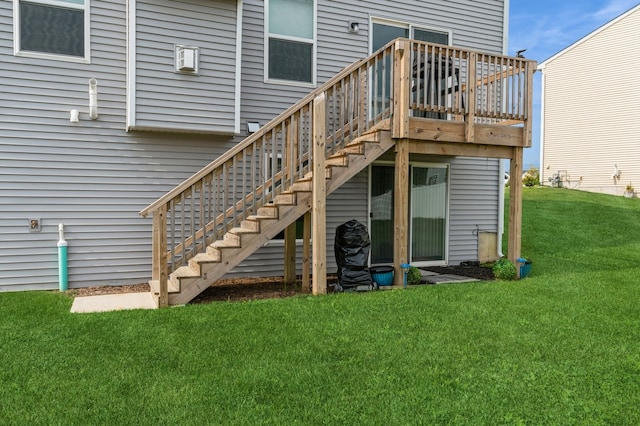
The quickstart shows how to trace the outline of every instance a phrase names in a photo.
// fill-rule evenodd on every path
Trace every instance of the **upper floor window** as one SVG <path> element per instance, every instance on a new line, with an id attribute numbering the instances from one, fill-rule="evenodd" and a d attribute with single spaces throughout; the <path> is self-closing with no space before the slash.
<path id="1" fill-rule="evenodd" d="M 74 60 L 88 61 L 89 55 L 88 0 L 14 0 L 14 14 L 15 18 L 14 27 L 15 49 L 16 54 L 21 55 L 48 57 L 54 56 L 60 59 L 64 58 Z"/>
<path id="2" fill-rule="evenodd" d="M 276 80 L 315 84 L 315 33 L 316 9 L 314 0 L 266 0 L 267 12 L 267 51 L 266 55 L 267 69 L 266 76 L 267 80 Z"/>

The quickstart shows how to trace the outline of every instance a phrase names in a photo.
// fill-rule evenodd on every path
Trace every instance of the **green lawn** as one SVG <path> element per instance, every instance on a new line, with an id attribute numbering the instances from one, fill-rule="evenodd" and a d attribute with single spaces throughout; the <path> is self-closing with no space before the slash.
<path id="1" fill-rule="evenodd" d="M 0 424 L 110 424 L 350 424 L 374 425 L 419 424 L 591 424 L 640 425 L 640 200 L 545 188 L 524 190 L 523 254 L 534 261 L 532 276 L 521 281 L 429 286 L 404 290 L 191 306 L 153 311 L 70 314 L 71 298 L 57 292 L 0 293 Z"/>

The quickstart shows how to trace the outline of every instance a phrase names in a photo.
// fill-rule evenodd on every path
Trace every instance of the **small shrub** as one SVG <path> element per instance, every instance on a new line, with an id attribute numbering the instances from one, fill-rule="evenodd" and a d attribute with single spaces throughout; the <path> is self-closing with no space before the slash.
<path id="1" fill-rule="evenodd" d="M 522 182 L 523 180 L 523 185 L 530 187 L 538 185 L 540 180 L 540 176 L 538 168 L 534 167 L 530 167 L 523 175 Z"/>
<path id="2" fill-rule="evenodd" d="M 494 263 L 492 270 L 494 275 L 496 279 L 503 280 L 514 280 L 517 276 L 517 271 L 515 265 L 511 261 L 506 258 L 502 258 Z"/>
<path id="3" fill-rule="evenodd" d="M 422 279 L 422 275 L 420 271 L 417 267 L 411 266 L 408 271 L 407 274 L 407 284 L 410 285 L 415 285 L 420 284 L 420 283 Z"/>

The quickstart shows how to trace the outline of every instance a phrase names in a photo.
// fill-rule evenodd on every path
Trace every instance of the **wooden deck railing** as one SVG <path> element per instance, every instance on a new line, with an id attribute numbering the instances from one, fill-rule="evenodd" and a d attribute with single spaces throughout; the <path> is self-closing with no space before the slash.
<path id="1" fill-rule="evenodd" d="M 398 38 L 367 58 L 349 66 L 226 153 L 140 212 L 142 216 L 153 215 L 153 280 L 162 279 L 230 230 L 310 172 L 313 156 L 314 99 L 324 95 L 325 147 L 325 156 L 329 156 L 383 121 L 393 119 L 393 137 L 406 137 L 406 125 L 409 116 L 469 122 L 526 122 L 531 106 L 531 81 L 534 70 L 529 61 Z"/>

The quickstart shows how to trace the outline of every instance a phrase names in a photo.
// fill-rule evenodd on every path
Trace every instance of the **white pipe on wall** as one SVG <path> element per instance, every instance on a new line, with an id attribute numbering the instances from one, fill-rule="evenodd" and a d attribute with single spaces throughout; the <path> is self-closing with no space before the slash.
<path id="1" fill-rule="evenodd" d="M 92 77 L 89 81 L 89 116 L 92 120 L 96 120 L 98 117 L 97 93 L 97 80 Z"/>

